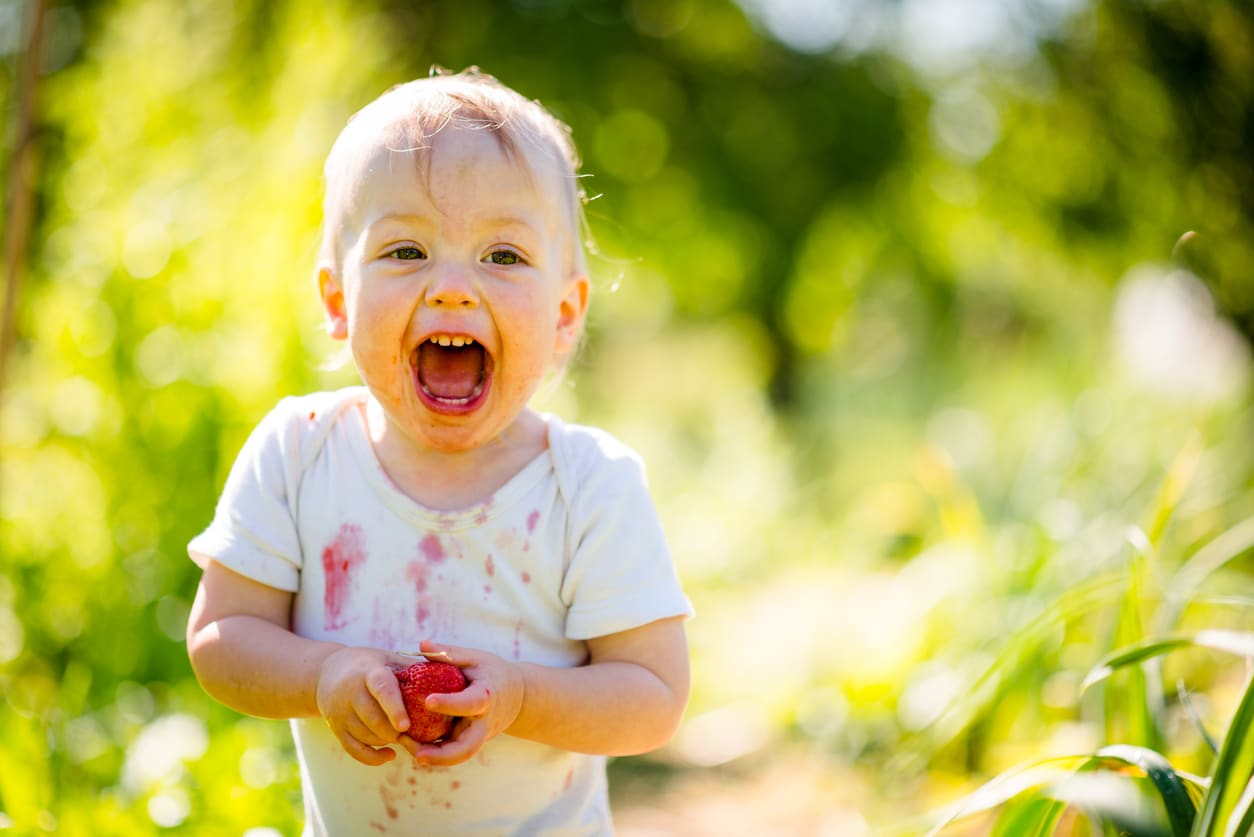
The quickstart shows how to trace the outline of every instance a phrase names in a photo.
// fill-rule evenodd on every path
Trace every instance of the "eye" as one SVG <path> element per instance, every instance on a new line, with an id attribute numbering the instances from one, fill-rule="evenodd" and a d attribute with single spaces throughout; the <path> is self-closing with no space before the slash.
<path id="1" fill-rule="evenodd" d="M 421 249 L 411 246 L 403 246 L 390 251 L 387 255 L 392 258 L 400 260 L 417 260 L 427 258 Z"/>
<path id="2" fill-rule="evenodd" d="M 517 264 L 522 262 L 521 257 L 514 251 L 503 249 L 492 251 L 484 260 L 496 265 L 507 266 Z"/>

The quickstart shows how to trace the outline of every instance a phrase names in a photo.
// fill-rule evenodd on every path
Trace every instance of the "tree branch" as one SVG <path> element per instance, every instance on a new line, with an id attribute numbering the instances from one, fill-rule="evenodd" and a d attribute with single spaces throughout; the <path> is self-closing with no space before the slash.
<path id="1" fill-rule="evenodd" d="M 30 241 L 32 214 L 37 178 L 36 116 L 38 87 L 41 69 L 47 6 L 46 0 L 32 0 L 24 48 L 20 54 L 17 81 L 19 99 L 16 130 L 5 197 L 5 216 L 4 255 L 5 289 L 0 325 L 0 404 L 3 400 L 11 351 L 16 341 L 17 310 Z"/>

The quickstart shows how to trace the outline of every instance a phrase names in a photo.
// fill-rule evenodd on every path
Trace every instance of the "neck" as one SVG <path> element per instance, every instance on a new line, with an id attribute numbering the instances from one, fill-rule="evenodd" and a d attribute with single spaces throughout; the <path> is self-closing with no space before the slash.
<path id="1" fill-rule="evenodd" d="M 389 422 L 381 407 L 372 398 L 367 401 L 365 419 L 369 439 L 381 466 L 397 488 L 419 504 L 435 510 L 450 511 L 469 507 L 485 500 L 502 487 L 547 447 L 547 427 L 543 419 L 532 410 L 526 408 L 506 430 L 488 442 L 465 450 L 443 451 L 417 445 Z"/>

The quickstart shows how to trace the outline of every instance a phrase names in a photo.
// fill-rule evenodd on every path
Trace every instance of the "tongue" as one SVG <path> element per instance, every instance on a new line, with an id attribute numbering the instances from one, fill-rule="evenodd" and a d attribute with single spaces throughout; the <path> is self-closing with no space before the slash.
<path id="1" fill-rule="evenodd" d="M 461 399 L 471 397 L 482 379 L 484 371 L 484 357 L 482 348 L 477 345 L 462 347 L 444 347 L 428 342 L 421 346 L 417 371 L 420 383 L 434 396 L 447 399 Z"/>

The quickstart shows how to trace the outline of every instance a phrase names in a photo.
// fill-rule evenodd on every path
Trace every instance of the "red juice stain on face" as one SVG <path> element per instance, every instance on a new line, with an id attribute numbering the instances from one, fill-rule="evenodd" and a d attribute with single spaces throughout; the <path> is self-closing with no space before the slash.
<path id="1" fill-rule="evenodd" d="M 324 602 L 325 618 L 325 627 L 330 630 L 343 628 L 345 624 L 343 613 L 350 589 L 353 569 L 366 560 L 362 531 L 358 525 L 344 523 L 331 543 L 326 546 L 321 554 L 325 578 Z"/>

